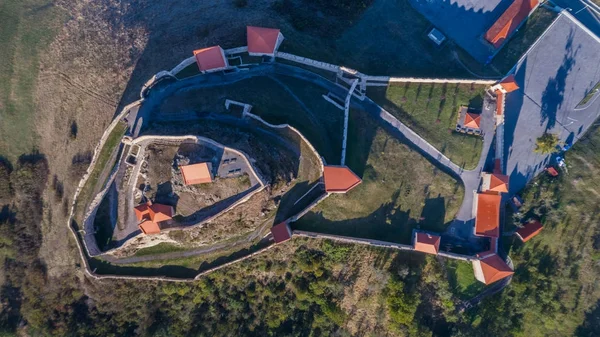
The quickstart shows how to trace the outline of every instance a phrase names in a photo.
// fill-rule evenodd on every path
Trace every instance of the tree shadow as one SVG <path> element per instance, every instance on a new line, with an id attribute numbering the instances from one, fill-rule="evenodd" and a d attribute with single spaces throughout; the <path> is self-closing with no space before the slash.
<path id="1" fill-rule="evenodd" d="M 445 218 L 446 213 L 445 204 L 445 199 L 439 195 L 434 198 L 429 198 L 425 200 L 425 204 L 422 211 L 419 221 L 419 228 L 431 231 L 438 232 L 442 232 L 446 229 Z"/>
<path id="2" fill-rule="evenodd" d="M 575 332 L 575 336 L 580 337 L 595 337 L 600 335 L 600 300 L 598 300 L 592 309 L 586 312 L 584 320 L 582 324 L 577 328 Z"/>
<path id="3" fill-rule="evenodd" d="M 338 221 L 326 219 L 322 212 L 309 212 L 300 221 L 293 223 L 292 227 L 295 229 L 337 235 L 359 238 L 370 239 L 407 244 L 411 244 L 411 238 L 412 230 L 417 224 L 417 220 L 410 217 L 410 211 L 401 211 L 395 207 L 395 201 L 393 201 L 382 205 L 368 216 L 352 219 Z"/>
<path id="4" fill-rule="evenodd" d="M 546 130 L 552 130 L 556 124 L 557 113 L 563 103 L 565 96 L 566 79 L 576 62 L 575 60 L 579 47 L 574 50 L 572 45 L 573 41 L 573 31 L 570 31 L 565 48 L 565 54 L 561 66 L 559 67 L 555 76 L 549 79 L 546 87 L 542 94 L 541 105 L 541 112 L 540 125 L 544 125 L 546 122 Z"/>

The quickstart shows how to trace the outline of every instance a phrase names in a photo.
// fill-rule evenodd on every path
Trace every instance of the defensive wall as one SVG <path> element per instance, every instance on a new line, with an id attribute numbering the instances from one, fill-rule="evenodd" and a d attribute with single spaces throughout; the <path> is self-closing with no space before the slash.
<path id="1" fill-rule="evenodd" d="M 178 80 L 175 75 L 182 70 L 195 62 L 195 57 L 189 57 L 169 71 L 160 71 L 144 84 L 140 93 L 140 99 L 124 107 L 121 111 L 106 129 L 95 148 L 91 163 L 75 191 L 68 218 L 67 225 L 76 241 L 80 257 L 84 263 L 86 275 L 96 280 L 111 279 L 186 282 L 192 282 L 202 276 L 235 263 L 255 256 L 271 248 L 273 243 L 253 253 L 202 272 L 193 278 L 182 279 L 163 276 L 154 277 L 148 276 L 100 275 L 91 270 L 85 253 L 90 251 L 85 239 L 81 239 L 73 226 L 75 208 L 79 194 L 86 183 L 97 162 L 100 151 L 105 144 L 108 137 L 120 120 L 126 117 L 131 109 L 142 104 L 147 90 L 164 78 L 171 77 Z M 480 84 L 490 85 L 496 82 L 492 80 L 439 78 L 440 79 L 406 77 L 372 76 L 363 74 L 355 70 L 287 53 L 277 52 L 275 56 L 282 59 L 333 72 L 342 78 L 345 73 L 360 79 L 352 84 L 354 89 L 359 84 L 363 92 L 366 86 L 381 86 L 396 82 L 447 83 Z M 335 240 L 341 242 L 354 243 L 401 250 L 413 250 L 412 246 L 382 241 L 356 238 L 300 231 L 294 231 L 293 235 L 308 237 Z M 246 113 L 246 116 L 257 120 L 271 127 L 288 127 L 301 136 L 315 153 L 323 165 L 322 159 L 305 137 L 294 128 L 288 125 L 278 126 L 270 124 L 253 114 Z M 328 196 L 328 194 L 324 194 L 295 216 L 291 217 L 288 221 L 295 221 Z M 467 261 L 471 261 L 478 258 L 469 256 L 445 252 L 440 252 L 439 256 Z M 247 46 L 225 50 L 225 55 L 232 55 L 247 52 Z M 347 102 L 355 90 L 351 88 L 350 93 L 346 99 Z M 137 144 L 141 140 L 135 140 L 132 142 Z M 89 253 L 90 257 L 96 256 Z"/>

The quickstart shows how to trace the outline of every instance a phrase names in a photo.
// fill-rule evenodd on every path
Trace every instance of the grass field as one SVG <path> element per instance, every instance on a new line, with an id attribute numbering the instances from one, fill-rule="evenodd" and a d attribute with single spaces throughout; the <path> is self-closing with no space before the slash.
<path id="1" fill-rule="evenodd" d="M 53 39 L 58 29 L 66 17 L 66 13 L 61 9 L 57 7 L 49 0 L 24 0 L 20 1 L 0 1 L 0 61 L 0 116 L 0 154 L 12 160 L 24 153 L 29 153 L 36 148 L 36 137 L 34 125 L 36 105 L 35 98 L 35 92 L 41 60 L 44 50 Z"/>
<path id="2" fill-rule="evenodd" d="M 332 195 L 293 225 L 297 229 L 356 237 L 369 238 L 409 244 L 412 228 L 420 228 L 439 232 L 444 230 L 446 223 L 452 220 L 462 201 L 464 192 L 461 184 L 436 168 L 418 153 L 412 150 L 384 131 L 365 112 L 352 109 L 349 129 L 347 165 L 363 179 L 363 183 L 346 194 Z"/>
<path id="3" fill-rule="evenodd" d="M 368 96 L 411 128 L 457 164 L 467 169 L 472 169 L 477 166 L 482 148 L 483 143 L 480 137 L 466 135 L 454 132 L 457 121 L 459 106 L 465 105 L 478 109 L 482 108 L 485 86 L 481 85 L 457 84 L 449 84 L 406 83 L 391 85 L 387 87 L 373 87 L 368 89 Z"/>
<path id="4" fill-rule="evenodd" d="M 458 260 L 446 259 L 444 263 L 447 273 L 448 278 L 453 294 L 463 300 L 471 299 L 481 292 L 485 287 L 485 285 L 477 280 L 474 275 L 472 263 Z"/>
<path id="5" fill-rule="evenodd" d="M 165 100 L 160 108 L 161 113 L 177 113 L 183 110 L 190 110 L 210 112 L 225 112 L 224 107 L 225 99 L 232 99 L 254 106 L 251 112 L 274 124 L 289 124 L 300 131 L 329 163 L 339 164 L 341 157 L 343 118 L 343 112 L 323 99 L 322 95 L 328 93 L 325 89 L 310 83 L 285 76 L 275 76 L 271 77 L 256 77 L 241 81 L 234 84 L 220 87 L 204 88 L 200 91 L 193 91 L 169 97 Z"/>
<path id="6" fill-rule="evenodd" d="M 96 189 L 101 173 L 105 170 L 109 160 L 114 154 L 121 140 L 127 129 L 127 123 L 119 122 L 108 137 L 98 156 L 94 169 L 90 174 L 78 197 L 75 207 L 74 217 L 77 222 L 81 221 L 85 211 L 85 207 L 90 203 L 93 197 L 92 193 Z M 113 167 L 111 166 L 108 170 L 109 170 Z"/>

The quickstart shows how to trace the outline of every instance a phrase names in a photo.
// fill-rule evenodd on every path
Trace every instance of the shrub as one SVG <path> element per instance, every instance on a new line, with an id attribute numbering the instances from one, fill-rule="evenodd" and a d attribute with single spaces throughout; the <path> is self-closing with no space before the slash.
<path id="1" fill-rule="evenodd" d="M 537 137 L 535 152 L 542 154 L 548 154 L 552 153 L 557 152 L 557 148 L 559 144 L 559 140 L 558 135 L 549 133 L 545 133 L 538 138 Z"/>

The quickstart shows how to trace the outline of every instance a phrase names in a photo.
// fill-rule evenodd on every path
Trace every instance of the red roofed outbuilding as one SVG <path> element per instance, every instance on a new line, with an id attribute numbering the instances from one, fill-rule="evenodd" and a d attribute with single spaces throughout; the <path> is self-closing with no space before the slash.
<path id="1" fill-rule="evenodd" d="M 510 276 L 514 274 L 514 272 L 511 268 L 501 257 L 496 254 L 491 254 L 481 259 L 475 260 L 472 262 L 476 279 L 488 285 Z"/>
<path id="2" fill-rule="evenodd" d="M 276 52 L 284 38 L 279 29 L 268 28 L 249 26 L 247 26 L 247 37 L 248 53 L 253 56 L 260 56 L 264 55 L 273 56 Z"/>
<path id="3" fill-rule="evenodd" d="M 180 166 L 180 169 L 185 186 L 186 185 L 192 185 L 206 183 L 210 183 L 213 181 L 212 168 L 212 164 L 205 162 L 196 164 Z"/>
<path id="4" fill-rule="evenodd" d="M 414 250 L 426 253 L 437 255 L 439 251 L 439 249 L 441 238 L 440 236 L 434 235 L 428 233 L 420 232 L 414 232 L 413 244 Z"/>
<path id="5" fill-rule="evenodd" d="M 279 224 L 272 227 L 271 230 L 272 235 L 274 239 L 275 243 L 281 243 L 289 240 L 292 236 L 292 232 L 289 226 L 286 222 L 284 222 Z"/>
<path id="6" fill-rule="evenodd" d="M 219 46 L 210 47 L 196 50 L 192 51 L 196 59 L 197 64 L 201 72 L 210 72 L 225 69 L 229 66 L 223 49 Z"/>
<path id="7" fill-rule="evenodd" d="M 159 234 L 160 232 L 160 228 L 159 224 L 149 220 L 145 220 L 138 225 L 138 226 L 143 233 L 147 235 L 155 234 Z"/>
<path id="8" fill-rule="evenodd" d="M 150 200 L 147 203 L 136 206 L 134 210 L 137 220 L 140 222 L 138 226 L 144 234 L 155 234 L 160 233 L 160 223 L 171 220 L 174 214 L 174 210 L 172 206 L 160 204 L 153 204 Z"/>
<path id="9" fill-rule="evenodd" d="M 499 235 L 499 222 L 500 212 L 501 196 L 496 193 L 478 193 L 476 199 L 477 209 L 475 223 L 475 235 L 480 236 L 497 238 Z"/>
<path id="10" fill-rule="evenodd" d="M 325 188 L 327 193 L 345 193 L 360 184 L 362 181 L 359 177 L 346 166 L 324 166 L 324 180 Z"/>
<path id="11" fill-rule="evenodd" d="M 481 118 L 480 114 L 478 114 L 467 112 L 465 116 L 465 119 L 464 126 L 467 127 L 474 129 L 479 129 L 480 127 Z"/>
<path id="12" fill-rule="evenodd" d="M 482 192 L 491 192 L 504 193 L 508 193 L 509 177 L 505 175 L 497 173 L 484 173 L 482 179 L 482 186 L 481 188 Z"/>
<path id="13" fill-rule="evenodd" d="M 516 234 L 522 242 L 526 242 L 535 236 L 540 233 L 543 228 L 542 223 L 536 220 L 531 222 L 530 222 L 523 226 L 523 227 L 516 231 Z"/>
<path id="14" fill-rule="evenodd" d="M 505 78 L 499 83 L 502 88 L 507 93 L 509 93 L 519 89 L 519 87 L 517 83 L 516 82 L 514 74 L 511 74 Z"/>
<path id="15" fill-rule="evenodd" d="M 490 28 L 484 35 L 485 40 L 492 44 L 494 48 L 499 48 L 519 27 L 527 18 L 530 14 L 539 4 L 539 0 L 515 0 Z"/>

